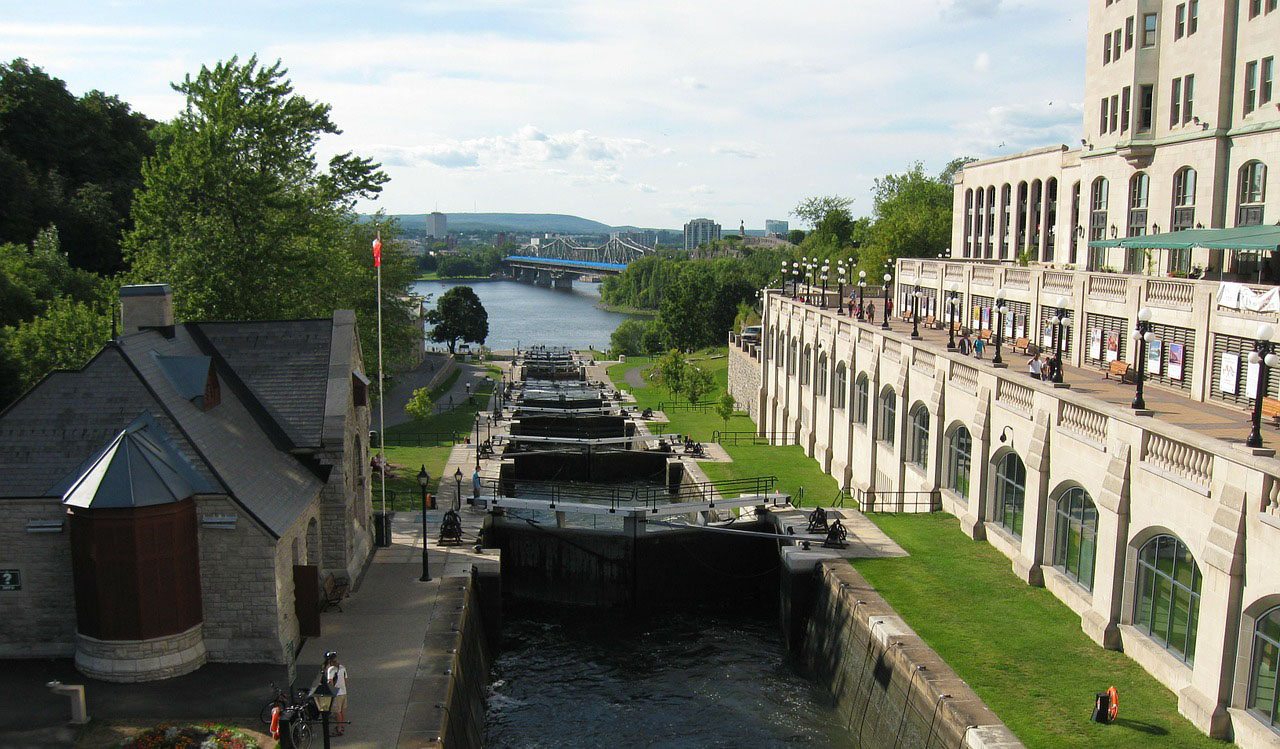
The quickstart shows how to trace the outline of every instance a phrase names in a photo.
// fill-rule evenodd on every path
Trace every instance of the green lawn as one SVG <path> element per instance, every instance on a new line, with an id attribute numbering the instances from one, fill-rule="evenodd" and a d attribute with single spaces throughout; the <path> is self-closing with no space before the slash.
<path id="1" fill-rule="evenodd" d="M 803 487 L 803 505 L 830 504 L 840 489 L 834 478 L 822 472 L 817 462 L 807 458 L 800 446 L 734 445 L 723 446 L 733 459 L 731 463 L 703 462 L 699 464 L 710 479 L 719 480 L 773 475 L 778 477 L 777 489 L 798 499 Z M 754 421 L 741 412 L 735 414 L 726 425 L 713 411 L 667 411 L 671 424 L 654 424 L 652 428 L 670 433 L 691 435 L 696 441 L 711 442 L 716 430 L 754 432 L 756 428 Z M 626 362 L 608 367 L 609 378 L 620 388 L 636 394 L 638 408 L 651 407 L 657 409 L 663 401 L 681 400 L 655 384 L 636 389 L 626 384 L 625 375 L 628 370 L 638 367 L 646 371 L 656 360 L 652 357 L 633 357 Z M 709 401 L 717 400 L 727 388 L 727 349 L 722 347 L 701 352 L 690 357 L 693 363 L 711 372 L 716 384 L 716 390 L 702 399 Z"/>
<path id="2" fill-rule="evenodd" d="M 853 564 L 908 623 L 948 663 L 1028 746 L 1128 747 L 1158 745 L 1184 747 L 1224 747 L 1228 744 L 1207 738 L 1178 714 L 1176 696 L 1123 654 L 1098 647 L 1081 632 L 1079 617 L 1045 589 L 1026 585 L 1011 572 L 1008 559 L 985 542 L 974 542 L 960 532 L 957 519 L 941 513 L 930 515 L 874 515 L 870 518 L 913 556 L 906 558 L 854 560 Z M 1094 693 L 1116 685 L 1120 699 L 1120 716 L 1116 724 L 1105 726 L 1089 722 Z"/>

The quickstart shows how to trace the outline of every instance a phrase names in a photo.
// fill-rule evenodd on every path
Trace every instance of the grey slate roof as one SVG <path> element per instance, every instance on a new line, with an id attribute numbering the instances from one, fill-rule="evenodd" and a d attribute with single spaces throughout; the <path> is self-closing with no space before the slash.
<path id="1" fill-rule="evenodd" d="M 144 412 L 124 429 L 114 440 L 53 490 L 65 487 L 62 503 L 69 506 L 98 509 L 141 507 L 172 503 L 198 494 L 212 493 L 213 488 L 196 473 L 192 467 L 180 454 L 149 412 Z"/>
<path id="2" fill-rule="evenodd" d="M 206 322 L 194 324 L 286 433 L 296 447 L 315 447 L 321 445 L 333 324 L 331 319 L 258 322 Z"/>
<path id="3" fill-rule="evenodd" d="M 54 490 L 68 475 L 110 443 L 141 413 L 149 411 L 178 454 L 190 463 L 196 477 L 218 493 L 227 493 L 277 537 L 313 503 L 324 481 L 290 450 L 320 445 L 328 390 L 333 319 L 250 323 L 186 323 L 175 326 L 171 339 L 154 329 L 124 336 L 108 346 L 80 372 L 56 372 L 0 415 L 0 497 L 60 496 Z M 212 357 L 221 386 L 221 403 L 207 411 L 191 399 L 194 365 L 202 357 Z"/>

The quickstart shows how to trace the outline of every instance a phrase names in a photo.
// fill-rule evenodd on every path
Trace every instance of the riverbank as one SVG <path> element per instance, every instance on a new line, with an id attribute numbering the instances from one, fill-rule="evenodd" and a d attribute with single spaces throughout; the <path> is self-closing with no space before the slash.
<path id="1" fill-rule="evenodd" d="M 419 281 L 440 281 L 449 282 L 475 280 L 499 280 L 486 275 L 478 275 L 450 277 L 440 276 L 437 272 L 433 271 L 428 273 L 420 275 L 414 280 Z"/>
<path id="2" fill-rule="evenodd" d="M 598 309 L 607 312 L 636 316 L 655 317 L 660 313 L 656 310 L 617 305 L 611 305 L 602 301 L 593 305 Z"/>

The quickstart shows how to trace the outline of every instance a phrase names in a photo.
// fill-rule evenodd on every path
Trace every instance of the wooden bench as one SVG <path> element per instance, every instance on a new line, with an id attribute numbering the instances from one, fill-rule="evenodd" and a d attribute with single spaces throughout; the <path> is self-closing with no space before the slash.
<path id="1" fill-rule="evenodd" d="M 1262 416 L 1274 426 L 1280 429 L 1280 400 L 1269 397 L 1264 397 L 1262 401 Z"/>
<path id="2" fill-rule="evenodd" d="M 325 577 L 320 606 L 320 610 L 325 612 L 330 606 L 335 606 L 342 613 L 341 601 L 349 594 L 349 581 L 344 578 L 337 578 L 334 574 L 330 573 Z"/>
<path id="3" fill-rule="evenodd" d="M 1128 363 L 1117 359 L 1111 362 L 1104 372 L 1104 379 L 1108 379 L 1115 374 L 1121 383 L 1132 381 L 1132 377 L 1130 373 L 1131 368 Z"/>

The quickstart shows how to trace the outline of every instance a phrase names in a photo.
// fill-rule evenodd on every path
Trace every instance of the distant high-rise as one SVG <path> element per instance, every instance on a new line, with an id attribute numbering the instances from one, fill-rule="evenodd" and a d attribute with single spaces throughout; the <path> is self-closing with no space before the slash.
<path id="1" fill-rule="evenodd" d="M 652 248 L 656 246 L 657 240 L 657 232 L 653 230 L 637 230 L 633 231 L 626 231 L 612 232 L 611 236 L 624 240 L 629 241 L 644 247 Z"/>
<path id="2" fill-rule="evenodd" d="M 427 227 L 429 236 L 438 239 L 444 239 L 448 237 L 447 226 L 447 215 L 439 212 L 433 212 L 429 214 Z"/>
<path id="3" fill-rule="evenodd" d="M 685 250 L 693 250 L 702 245 L 721 238 L 721 226 L 709 218 L 696 218 L 684 225 Z"/>
<path id="4" fill-rule="evenodd" d="M 767 219 L 765 222 L 765 232 L 766 236 L 774 236 L 785 239 L 789 232 L 789 222 L 785 220 L 779 220 Z"/>

